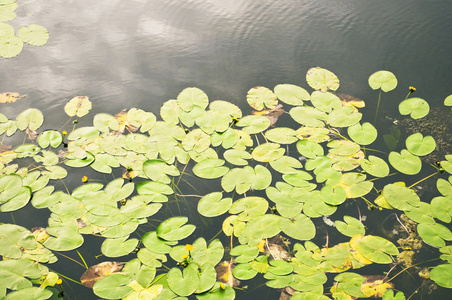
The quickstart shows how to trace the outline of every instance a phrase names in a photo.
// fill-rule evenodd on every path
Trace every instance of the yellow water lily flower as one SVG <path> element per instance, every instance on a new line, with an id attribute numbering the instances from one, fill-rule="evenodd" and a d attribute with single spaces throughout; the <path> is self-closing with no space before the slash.
<path id="1" fill-rule="evenodd" d="M 84 182 L 84 183 L 88 181 L 88 177 L 87 176 L 83 176 L 82 178 L 82 182 Z"/>
<path id="2" fill-rule="evenodd" d="M 186 244 L 186 247 L 187 251 L 191 251 L 195 248 L 190 244 Z"/>

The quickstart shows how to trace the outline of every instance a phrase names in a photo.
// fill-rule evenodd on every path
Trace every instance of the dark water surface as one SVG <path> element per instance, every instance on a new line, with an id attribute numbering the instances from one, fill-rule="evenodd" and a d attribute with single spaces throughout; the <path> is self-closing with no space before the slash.
<path id="1" fill-rule="evenodd" d="M 162 103 L 175 97 L 185 87 L 194 86 L 203 89 L 212 100 L 221 99 L 235 103 L 247 113 L 246 94 L 251 87 L 261 85 L 271 89 L 279 83 L 292 83 L 308 88 L 305 79 L 306 70 L 314 66 L 324 67 L 335 73 L 341 80 L 340 92 L 351 94 L 367 101 L 363 111 L 370 120 L 375 110 L 378 93 L 371 90 L 367 82 L 369 75 L 381 69 L 392 71 L 398 78 L 400 87 L 381 100 L 381 114 L 399 118 L 396 107 L 405 96 L 410 85 L 417 88 L 415 96 L 426 99 L 432 107 L 441 106 L 444 98 L 452 93 L 452 32 L 452 1 L 395 1 L 389 0 L 367 1 L 358 0 L 304 1 L 233 0 L 159 1 L 82 0 L 24 1 L 18 0 L 17 18 L 9 23 L 16 28 L 33 23 L 44 25 L 49 31 L 51 37 L 45 46 L 37 47 L 26 45 L 21 53 L 13 59 L 0 59 L 0 92 L 18 92 L 29 97 L 12 104 L 3 104 L 0 111 L 11 119 L 28 107 L 38 107 L 47 118 L 44 127 L 58 127 L 68 119 L 62 110 L 66 102 L 76 95 L 88 95 L 93 103 L 93 111 L 84 118 L 88 124 L 97 112 L 114 114 L 126 108 L 137 107 L 158 115 Z M 90 290 L 72 285 L 68 290 L 69 299 L 94 299 Z M 241 295 L 239 299 L 278 299 L 274 294 L 265 289 L 261 294 Z M 435 298 L 448 299 L 450 292 L 443 290 Z M 85 256 L 94 256 L 100 253 L 97 245 Z"/>

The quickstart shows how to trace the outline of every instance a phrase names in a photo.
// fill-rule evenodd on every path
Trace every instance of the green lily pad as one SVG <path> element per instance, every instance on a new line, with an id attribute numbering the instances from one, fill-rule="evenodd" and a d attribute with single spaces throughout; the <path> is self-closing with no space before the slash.
<path id="1" fill-rule="evenodd" d="M 24 111 L 17 116 L 16 121 L 17 128 L 22 131 L 28 128 L 32 131 L 34 131 L 38 129 L 43 123 L 44 119 L 44 117 L 40 110 L 32 108 L 31 108 Z"/>
<path id="2" fill-rule="evenodd" d="M 251 188 L 259 190 L 266 189 L 271 182 L 271 173 L 264 167 L 260 165 L 256 165 L 255 170 L 249 166 L 242 168 L 235 168 L 228 171 L 223 177 L 221 181 L 221 185 L 226 192 L 230 192 L 236 188 L 237 194 L 243 194 Z"/>
<path id="3" fill-rule="evenodd" d="M 247 96 L 247 101 L 250 106 L 259 111 L 265 109 L 263 108 L 273 109 L 276 107 L 278 102 L 277 97 L 271 90 L 265 87 L 259 86 L 252 88 L 248 91 Z"/>
<path id="4" fill-rule="evenodd" d="M 361 162 L 361 166 L 363 170 L 372 175 L 376 177 L 386 177 L 389 173 L 389 167 L 386 162 L 382 159 L 378 157 L 369 154 L 368 159 L 363 159 Z"/>
<path id="5" fill-rule="evenodd" d="M 76 158 L 73 155 L 69 154 L 66 155 L 67 161 L 66 159 L 65 164 L 71 167 L 77 167 L 79 168 L 84 167 L 89 165 L 95 161 L 95 156 L 92 154 L 88 152 L 86 152 L 86 157 L 82 159 Z"/>
<path id="6" fill-rule="evenodd" d="M 236 265 L 233 270 L 233 276 L 238 279 L 241 280 L 248 280 L 254 278 L 257 274 L 258 272 L 255 270 L 251 268 L 251 264 L 249 263 L 243 263 Z"/>
<path id="7" fill-rule="evenodd" d="M 334 109 L 341 108 L 342 104 L 341 100 L 335 95 L 329 92 L 324 92 L 314 91 L 311 96 L 311 101 L 312 105 L 321 111 L 328 113 L 329 113 Z"/>
<path id="8" fill-rule="evenodd" d="M 198 203 L 198 212 L 202 215 L 206 217 L 213 217 L 221 215 L 228 211 L 232 204 L 232 198 L 222 198 L 222 192 L 215 192 L 207 195 L 202 198 Z"/>
<path id="9" fill-rule="evenodd" d="M 444 105 L 447 106 L 452 106 L 452 95 L 450 95 L 446 97 L 444 101 Z"/>
<path id="10" fill-rule="evenodd" d="M 255 259 L 258 255 L 260 250 L 256 247 L 251 247 L 247 245 L 238 245 L 231 250 L 230 253 L 231 256 L 237 256 L 234 260 L 238 263 L 243 263 L 250 262 Z"/>
<path id="11" fill-rule="evenodd" d="M 9 212 L 17 210 L 23 207 L 28 203 L 31 198 L 32 190 L 32 188 L 23 186 L 20 190 L 18 194 L 6 202 L 2 204 L 0 204 L 1 205 L 0 210 L 2 212 Z M 47 179 L 47 183 L 46 181 L 44 185 L 48 183 L 48 177 Z"/>
<path id="12" fill-rule="evenodd" d="M 435 223 L 431 209 L 429 203 L 421 202 L 419 203 L 419 207 L 413 207 L 408 211 L 404 211 L 405 214 L 412 220 L 418 223 L 427 223 L 431 224 Z"/>
<path id="13" fill-rule="evenodd" d="M 419 119 L 425 117 L 429 112 L 430 108 L 428 103 L 424 99 L 418 98 L 410 98 L 403 101 L 399 104 L 399 110 L 400 114 L 405 115 L 411 114 L 409 115 L 414 119 Z"/>
<path id="14" fill-rule="evenodd" d="M 268 202 L 264 198 L 255 196 L 251 196 L 236 200 L 231 206 L 228 213 L 234 214 L 238 214 L 238 220 L 243 221 L 248 221 L 257 216 L 264 215 L 268 208 Z"/>
<path id="15" fill-rule="evenodd" d="M 22 250 L 25 249 L 30 249 L 28 250 L 36 249 L 37 243 L 33 235 L 30 231 L 23 227 L 17 225 L 9 224 L 2 224 L 0 227 L 0 255 L 10 259 L 19 259 L 22 255 Z"/>
<path id="16" fill-rule="evenodd" d="M 281 218 L 279 222 L 279 225 L 282 231 L 289 236 L 295 239 L 302 240 L 311 240 L 315 235 L 316 231 L 314 223 L 307 216 L 303 214 L 299 214 L 299 215 L 291 219 Z"/>
<path id="17" fill-rule="evenodd" d="M 28 26 L 27 27 L 23 26 L 19 28 L 18 33 L 18 37 L 28 44 L 36 46 L 41 46 L 45 44 L 49 38 L 49 33 L 46 28 L 40 25 L 34 24 L 32 24 Z"/>
<path id="18" fill-rule="evenodd" d="M 334 127 L 348 127 L 357 123 L 361 120 L 362 116 L 362 114 L 358 112 L 355 112 L 353 107 L 351 106 L 344 106 L 334 110 L 328 115 L 327 122 L 330 125 Z"/>
<path id="19" fill-rule="evenodd" d="M 110 130 L 117 131 L 119 128 L 119 124 L 117 119 L 113 116 L 109 114 L 103 113 L 99 113 L 95 115 L 93 120 L 93 124 L 95 128 L 102 132 L 109 132 Z"/>
<path id="20" fill-rule="evenodd" d="M 196 176 L 207 179 L 212 179 L 221 177 L 226 174 L 229 170 L 229 168 L 222 165 L 226 162 L 225 161 L 221 159 L 207 159 L 197 163 L 193 168 L 193 172 Z"/>
<path id="21" fill-rule="evenodd" d="M 102 242 L 101 250 L 104 255 L 108 257 L 120 257 L 128 254 L 135 250 L 135 248 L 138 244 L 139 241 L 136 239 L 130 239 L 126 241 L 127 237 L 128 236 L 123 236 L 125 237 L 115 238 L 109 238 L 105 239 L 103 243 Z"/>
<path id="22" fill-rule="evenodd" d="M 235 299 L 236 294 L 234 289 L 228 285 L 224 285 L 224 289 L 220 287 L 219 283 L 217 282 L 212 288 L 212 289 L 206 292 L 201 294 L 197 294 L 196 297 L 201 300 L 231 300 Z"/>
<path id="23" fill-rule="evenodd" d="M 227 113 L 232 117 L 240 119 L 242 116 L 242 112 L 238 106 L 232 103 L 226 101 L 220 100 L 215 100 L 209 104 L 209 109 L 221 112 L 223 112 Z"/>
<path id="24" fill-rule="evenodd" d="M 200 282 L 198 288 L 195 292 L 197 293 L 201 293 L 205 292 L 209 290 L 214 286 L 216 282 L 217 274 L 213 264 L 209 263 L 206 263 L 201 266 L 200 278 Z"/>
<path id="25" fill-rule="evenodd" d="M 383 264 L 387 264 L 392 262 L 390 255 L 395 255 L 396 257 L 399 253 L 395 245 L 389 241 L 381 237 L 377 236 L 368 235 L 360 238 L 357 242 L 356 246 L 359 253 L 367 259 L 373 262 Z"/>
<path id="26" fill-rule="evenodd" d="M 295 200 L 290 197 L 290 193 L 293 187 L 290 185 L 286 183 L 282 182 L 278 182 L 275 184 L 276 188 L 271 186 L 266 189 L 266 194 L 268 198 L 276 204 L 282 205 L 285 206 L 295 206 L 297 205 L 299 201 Z"/>
<path id="27" fill-rule="evenodd" d="M 169 100 L 164 103 L 163 104 L 160 109 L 160 115 L 164 121 L 170 124 L 178 124 L 179 122 L 179 117 L 181 114 L 182 110 L 179 106 L 176 100 L 172 99 L 174 100 Z"/>
<path id="28" fill-rule="evenodd" d="M 269 119 L 267 117 L 258 115 L 249 115 L 251 116 L 246 116 L 240 119 L 236 124 L 239 127 L 243 127 L 243 131 L 249 134 L 255 134 L 263 131 L 269 127 L 271 123 Z"/>
<path id="29" fill-rule="evenodd" d="M 223 153 L 223 158 L 224 156 L 225 160 L 232 164 L 240 166 L 244 166 L 248 165 L 247 159 L 251 159 L 252 157 L 250 153 L 244 150 L 233 149 L 229 149 Z"/>
<path id="30" fill-rule="evenodd" d="M 177 97 L 177 103 L 181 109 L 187 112 L 191 111 L 195 105 L 200 107 L 204 109 L 207 107 L 209 101 L 207 95 L 201 90 L 199 88 L 191 87 L 192 88 L 187 88 L 182 91 Z"/>
<path id="31" fill-rule="evenodd" d="M 377 137 L 377 131 L 373 125 L 367 122 L 366 122 L 362 124 L 362 125 L 358 123 L 348 127 L 347 131 L 352 140 L 361 145 L 368 145 L 374 142 Z"/>
<path id="32" fill-rule="evenodd" d="M 322 92 L 326 92 L 329 90 L 336 91 L 339 87 L 340 83 L 339 80 L 335 74 L 329 70 L 318 67 L 314 67 L 309 69 L 306 75 L 306 81 L 313 89 L 318 90 Z"/>
<path id="33" fill-rule="evenodd" d="M 153 252 L 161 254 L 169 253 L 171 249 L 171 245 L 172 247 L 178 243 L 175 241 L 167 241 L 158 237 L 155 231 L 153 232 L 148 232 L 143 235 L 142 240 L 143 243 L 146 248 L 151 249 L 152 249 Z"/>
<path id="34" fill-rule="evenodd" d="M 296 146 L 299 153 L 304 156 L 308 158 L 315 158 L 318 156 L 323 156 L 324 154 L 324 150 L 322 146 L 315 142 L 308 140 L 304 139 L 297 142 Z"/>
<path id="35" fill-rule="evenodd" d="M 2 4 L 0 7 L 0 22 L 2 22 L 12 20 L 16 17 L 16 15 L 14 11 L 16 10 L 18 6 L 15 2 L 15 0 L 10 0 L 9 3 L 10 4 Z"/>
<path id="36" fill-rule="evenodd" d="M 75 249 L 81 246 L 84 241 L 83 236 L 79 234 L 77 230 L 78 230 L 77 225 L 73 224 L 68 225 L 57 226 L 53 227 L 53 226 L 47 228 L 47 233 L 51 236 L 42 244 L 47 248 L 51 250 L 60 251 L 67 251 Z"/>
<path id="37" fill-rule="evenodd" d="M 347 198 L 355 198 L 363 196 L 367 194 L 372 190 L 373 186 L 373 182 L 365 181 L 366 175 L 358 173 L 351 172 L 349 173 L 342 174 L 342 178 L 340 184 L 342 186 L 346 193 Z"/>
<path id="38" fill-rule="evenodd" d="M 436 266 L 430 271 L 430 279 L 434 281 L 437 284 L 442 287 L 448 288 L 452 288 L 452 264 L 444 264 Z"/>
<path id="39" fill-rule="evenodd" d="M 213 265 L 217 265 L 223 257 L 224 253 L 224 248 L 220 240 L 216 239 L 212 240 L 207 246 L 205 239 L 201 237 L 196 240 L 193 244 L 193 250 L 190 252 L 194 262 L 202 267 L 204 264 L 208 263 Z"/>
<path id="40" fill-rule="evenodd" d="M 271 143 L 266 143 L 258 146 L 253 150 L 252 154 L 252 158 L 257 161 L 262 162 L 269 162 L 274 161 L 280 158 L 284 155 L 285 149 L 281 148 L 279 144 Z"/>
<path id="41" fill-rule="evenodd" d="M 452 210 L 452 198 L 450 197 L 437 197 L 433 198 L 430 204 L 431 204 L 431 210 L 434 217 L 444 222 L 449 223 L 451 222 Z"/>
<path id="42" fill-rule="evenodd" d="M 391 206 L 396 208 L 400 210 L 407 211 L 411 210 L 412 207 L 418 207 L 420 204 L 420 198 L 413 190 L 401 185 L 397 184 L 387 184 L 384 188 L 382 193 L 386 200 Z"/>
<path id="43" fill-rule="evenodd" d="M 382 91 L 387 92 L 388 92 L 396 88 L 398 82 L 396 76 L 391 72 L 382 70 L 374 73 L 370 76 L 368 82 L 370 87 L 375 90 L 381 88 Z"/>
<path id="44" fill-rule="evenodd" d="M 126 297 L 135 290 L 127 284 L 133 279 L 124 274 L 111 274 L 100 279 L 94 284 L 93 288 L 93 292 L 98 296 L 105 299 L 115 299 L 122 298 Z"/>
<path id="45" fill-rule="evenodd" d="M 156 232 L 158 237 L 169 241 L 180 240 L 185 238 L 192 234 L 196 227 L 196 226 L 190 224 L 184 225 L 188 221 L 188 217 L 174 217 L 166 220 L 161 223 L 157 228 Z"/>
<path id="46" fill-rule="evenodd" d="M 365 228 L 361 221 L 349 216 L 344 216 L 344 222 L 338 220 L 334 222 L 338 231 L 347 236 L 352 237 L 358 234 L 364 235 L 365 233 Z"/>
<path id="47" fill-rule="evenodd" d="M 403 149 L 400 154 L 396 152 L 391 152 L 388 157 L 389 161 L 394 168 L 400 172 L 406 174 L 410 175 L 414 175 L 420 172 L 422 165 L 422 163 L 419 157 L 412 154 L 407 150 Z"/>
<path id="48" fill-rule="evenodd" d="M 143 163 L 143 171 L 148 178 L 154 181 L 159 181 L 163 183 L 169 184 L 171 182 L 169 177 L 166 175 L 175 176 L 179 176 L 180 173 L 176 166 L 167 163 L 161 160 L 157 160 L 148 160 Z"/>
<path id="49" fill-rule="evenodd" d="M 273 142 L 281 144 L 291 144 L 297 141 L 298 139 L 296 136 L 296 131 L 290 128 L 282 127 L 278 127 L 280 128 L 269 129 L 271 130 L 266 131 L 265 136 L 267 139 Z"/>
<path id="50" fill-rule="evenodd" d="M 283 156 L 275 160 L 270 162 L 270 166 L 278 172 L 284 174 L 296 174 L 298 170 L 295 169 L 299 168 L 303 167 L 300 161 L 290 156 Z"/>
<path id="51" fill-rule="evenodd" d="M 91 110 L 92 106 L 91 102 L 87 96 L 77 96 L 75 97 L 74 97 L 65 105 L 64 110 L 68 116 L 72 117 L 75 116 L 82 117 L 87 114 Z"/>
<path id="52" fill-rule="evenodd" d="M 19 38 L 13 35 L 6 35 L 8 36 L 3 36 L 0 40 L 0 56 L 4 58 L 10 58 L 14 57 L 20 53 L 22 51 L 23 47 L 23 41 Z M 0 33 L 4 29 L 0 27 Z M 8 24 L 3 24 L 6 25 Z"/>
<path id="53" fill-rule="evenodd" d="M 167 279 L 168 285 L 172 291 L 180 296 L 188 296 L 197 290 L 200 283 L 200 278 L 199 274 L 198 269 L 195 265 L 189 264 L 182 272 L 177 267 L 173 268 L 168 272 Z"/>
<path id="54" fill-rule="evenodd" d="M 234 129 L 230 128 L 223 132 L 213 132 L 211 136 L 211 142 L 212 146 L 216 147 L 221 145 L 225 149 L 233 148 L 231 147 L 235 146 L 239 138 L 238 134 L 237 133 Z"/>
<path id="55" fill-rule="evenodd" d="M 439 192 L 444 196 L 452 196 L 452 176 L 449 176 L 448 181 L 444 179 L 440 178 L 437 180 L 437 184 L 436 185 Z"/>
<path id="56" fill-rule="evenodd" d="M 433 137 L 431 136 L 425 136 L 425 137 L 420 133 L 416 133 L 411 135 L 406 139 L 406 146 L 408 150 L 409 151 L 413 154 L 417 156 L 424 156 L 429 154 L 434 151 L 436 147 L 436 143 Z"/>
<path id="57" fill-rule="evenodd" d="M 165 184 L 160 182 L 144 181 L 139 183 L 138 183 L 136 187 L 138 194 L 143 195 L 156 195 L 160 194 L 169 195 L 173 194 L 174 192 L 171 187 Z"/>
<path id="58" fill-rule="evenodd" d="M 4 296 L 6 288 L 13 290 L 23 290 L 32 288 L 32 284 L 27 278 L 33 279 L 37 279 L 43 276 L 46 276 L 49 272 L 48 268 L 44 265 L 28 260 L 2 260 L 0 263 L 0 275 L 3 280 L 2 285 L 3 291 L 2 296 Z M 26 294 L 25 300 L 29 297 Z M 21 298 L 15 298 L 18 299 L 24 299 L 23 297 Z"/>
<path id="59" fill-rule="evenodd" d="M 47 148 L 49 145 L 54 148 L 58 147 L 63 141 L 63 137 L 62 137 L 61 133 L 55 130 L 45 130 L 39 135 L 37 139 L 38 143 L 41 148 Z"/>
<path id="60" fill-rule="evenodd" d="M 202 131 L 201 129 L 196 129 L 188 133 L 182 141 L 182 145 L 185 151 L 195 150 L 197 153 L 200 153 L 207 150 L 210 146 L 210 136 Z"/>
<path id="61" fill-rule="evenodd" d="M 325 125 L 323 121 L 327 119 L 328 116 L 325 112 L 321 111 L 316 108 L 307 106 L 301 107 L 295 107 L 290 110 L 289 113 L 294 120 L 299 123 L 306 126 L 313 127 L 322 127 Z"/>
<path id="62" fill-rule="evenodd" d="M 441 224 L 435 223 L 421 223 L 417 225 L 417 231 L 422 239 L 427 243 L 434 246 L 439 247 L 445 247 L 446 245 L 444 240 L 451 241 L 452 239 L 452 232 L 445 226 Z"/>
<path id="63" fill-rule="evenodd" d="M 21 176 L 13 174 L 9 174 L 11 175 L 7 175 L 0 178 L 0 203 L 3 203 L 11 199 L 17 195 L 18 195 L 22 186 L 22 181 Z"/>
<path id="64" fill-rule="evenodd" d="M 296 85 L 290 84 L 280 84 L 276 86 L 275 85 L 274 92 L 279 100 L 290 105 L 299 106 L 297 105 L 302 106 L 303 104 L 303 100 L 305 101 L 310 100 L 310 96 L 308 92 L 303 88 Z"/>

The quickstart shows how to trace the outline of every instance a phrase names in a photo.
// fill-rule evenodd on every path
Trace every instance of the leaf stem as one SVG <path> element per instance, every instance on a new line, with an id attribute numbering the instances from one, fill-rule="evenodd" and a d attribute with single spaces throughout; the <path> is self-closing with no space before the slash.
<path id="1" fill-rule="evenodd" d="M 376 124 L 378 112 L 381 98 L 381 90 L 380 88 L 379 95 L 377 105 L 375 116 L 374 120 L 374 124 Z"/>
<path id="2" fill-rule="evenodd" d="M 416 182 L 407 188 L 412 188 L 414 186 L 427 179 L 437 174 L 438 174 L 438 172 L 434 172 L 436 173 L 433 173 L 420 180 Z"/>

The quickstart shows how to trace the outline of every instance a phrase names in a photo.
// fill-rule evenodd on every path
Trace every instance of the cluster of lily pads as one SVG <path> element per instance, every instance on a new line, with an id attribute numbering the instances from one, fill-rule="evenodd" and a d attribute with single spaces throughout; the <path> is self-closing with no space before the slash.
<path id="1" fill-rule="evenodd" d="M 45 44 L 49 38 L 49 34 L 46 28 L 40 25 L 35 24 L 31 24 L 28 26 L 23 26 L 18 29 L 16 37 L 14 28 L 10 25 L 5 23 L 0 23 L 0 56 L 4 58 L 11 58 L 17 55 L 22 51 L 24 42 L 36 46 L 41 46 Z M 16 16 L 15 11 L 17 8 L 16 0 L 0 0 L 0 22 L 3 22 L 13 20 Z"/>
<path id="2" fill-rule="evenodd" d="M 18 131 L 26 132 L 29 141 L 12 149 L 2 149 L 0 155 L 0 212 L 18 211 L 30 202 L 34 208 L 50 210 L 49 227 L 29 229 L 13 224 L 0 224 L 0 278 L 0 299 L 48 299 L 58 294 L 59 275 L 48 268 L 58 260 L 52 251 L 71 251 L 84 244 L 84 234 L 105 237 L 100 250 L 105 257 L 118 259 L 89 267 L 79 281 L 104 299 L 185 299 L 193 294 L 198 299 L 234 299 L 240 282 L 262 274 L 268 287 L 281 290 L 281 299 L 331 299 L 351 299 L 382 296 L 386 299 L 405 299 L 403 292 L 393 293 L 394 284 L 384 276 L 370 278 L 348 270 L 356 270 L 371 264 L 396 264 L 399 248 L 386 238 L 366 233 L 361 217 L 346 216 L 334 222 L 335 229 L 350 240 L 339 244 L 318 246 L 312 241 L 317 234 L 313 219 L 331 217 L 343 204 L 360 197 L 373 208 L 387 209 L 404 214 L 417 224 L 418 235 L 427 244 L 441 249 L 443 263 L 433 267 L 428 276 L 441 287 L 452 288 L 452 247 L 445 242 L 452 240 L 452 233 L 444 224 L 452 222 L 452 176 L 437 179 L 436 183 L 440 196 L 422 201 L 413 188 L 419 181 L 409 186 L 401 181 L 378 185 L 380 178 L 389 179 L 391 168 L 411 182 L 413 175 L 419 174 L 424 163 L 421 158 L 435 150 L 435 139 L 415 132 L 406 139 L 405 149 L 387 154 L 370 155 L 370 146 L 377 138 L 377 129 L 369 122 L 361 123 L 362 115 L 357 109 L 365 104 L 361 101 L 350 101 L 336 92 L 340 84 L 335 74 L 317 66 L 307 72 L 306 79 L 313 92 L 292 84 L 279 84 L 272 90 L 265 87 L 253 87 L 247 94 L 247 102 L 255 111 L 245 117 L 238 106 L 223 100 L 209 101 L 208 96 L 198 88 L 186 88 L 177 97 L 164 103 L 160 111 L 161 121 L 152 113 L 136 108 L 114 115 L 99 113 L 93 117 L 93 126 L 75 127 L 72 131 L 40 130 L 45 116 L 37 109 L 29 108 L 12 120 L 0 113 L 0 133 L 10 137 Z M 220 190 L 201 195 L 197 207 L 199 214 L 207 218 L 222 218 L 223 241 L 230 238 L 231 248 L 228 252 L 220 239 L 190 238 L 196 227 L 184 216 L 171 217 L 159 223 L 155 230 L 136 238 L 136 231 L 180 193 L 178 183 L 183 176 L 189 180 L 192 173 L 201 180 L 215 181 Z M 88 180 L 72 191 L 56 191 L 54 185 L 70 175 L 71 168 L 90 168 L 98 173 L 109 174 L 120 167 L 124 177 L 113 179 L 106 185 Z M 407 98 L 398 105 L 401 114 L 420 119 L 429 113 L 428 102 L 419 98 Z M 390 71 L 378 71 L 369 77 L 371 89 L 389 92 L 397 86 L 397 79 Z M 67 103 L 64 110 L 72 118 L 81 118 L 91 110 L 91 102 L 87 96 L 76 96 Z M 452 155 L 446 155 L 445 160 L 438 162 L 433 176 L 452 172 Z M 274 126 L 277 120 L 288 115 L 297 128 Z M 336 274 L 333 286 L 326 286 L 330 272 Z M 136 258 L 125 262 L 119 258 L 136 252 Z M 444 104 L 452 105 L 450 95 Z"/>

